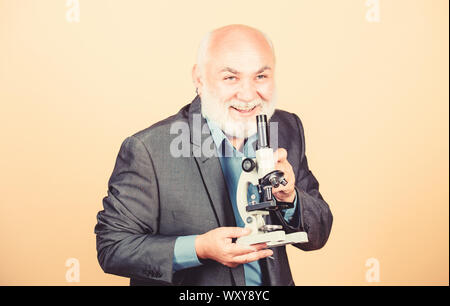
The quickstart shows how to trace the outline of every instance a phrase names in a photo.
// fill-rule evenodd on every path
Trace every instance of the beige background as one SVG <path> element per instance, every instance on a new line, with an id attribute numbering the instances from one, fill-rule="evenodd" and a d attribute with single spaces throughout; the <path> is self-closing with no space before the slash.
<path id="1" fill-rule="evenodd" d="M 0 184 L 0 285 L 128 285 L 127 279 L 102 273 L 96 258 L 94 227 L 121 142 L 128 136 L 176 112 L 195 96 L 190 74 L 199 40 L 209 30 L 231 23 L 244 23 L 261 29 L 273 39 L 277 56 L 277 81 L 279 92 L 279 107 L 298 114 L 304 123 L 310 167 L 320 182 L 322 194 L 331 206 L 335 220 L 329 241 L 323 249 L 308 253 L 289 247 L 288 253 L 296 285 L 449 285 L 449 154 L 448 21 L 449 3 L 445 0 L 380 0 L 380 22 L 368 22 L 366 0 L 275 1 L 255 0 L 132 1 L 80 0 L 80 22 L 67 22 L 66 15 L 68 8 L 65 0 L 0 0 L 0 129 L 1 133 Z M 66 283 L 66 260 L 73 257 L 80 261 L 80 283 Z M 380 283 L 366 282 L 366 261 L 375 257 L 380 263 Z"/>

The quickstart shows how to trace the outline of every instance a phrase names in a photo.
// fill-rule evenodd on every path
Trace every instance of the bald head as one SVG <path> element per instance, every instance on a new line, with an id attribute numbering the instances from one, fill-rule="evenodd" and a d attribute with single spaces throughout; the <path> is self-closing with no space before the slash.
<path id="1" fill-rule="evenodd" d="M 222 27 L 208 33 L 202 40 L 198 49 L 197 62 L 198 68 L 203 72 L 205 67 L 211 59 L 214 59 L 226 53 L 228 54 L 233 53 L 237 54 L 242 53 L 246 53 L 258 50 L 271 56 L 272 56 L 274 63 L 275 61 L 274 51 L 272 43 L 266 34 L 254 28 L 244 25 L 236 24 Z"/>

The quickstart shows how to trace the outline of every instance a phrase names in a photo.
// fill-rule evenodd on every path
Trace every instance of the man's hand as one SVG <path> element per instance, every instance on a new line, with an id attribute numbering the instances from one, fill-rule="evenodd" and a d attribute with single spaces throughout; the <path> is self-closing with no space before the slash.
<path id="1" fill-rule="evenodd" d="M 280 170 L 284 173 L 284 177 L 288 183 L 286 186 L 281 185 L 277 188 L 273 188 L 272 192 L 276 199 L 281 202 L 286 202 L 293 203 L 295 199 L 296 194 L 295 189 L 295 177 L 292 166 L 290 164 L 287 159 L 287 151 L 282 148 L 278 148 L 274 153 L 275 163 L 276 161 L 275 168 L 276 170 Z"/>
<path id="2" fill-rule="evenodd" d="M 233 268 L 241 264 L 252 262 L 272 255 L 274 251 L 267 249 L 267 244 L 263 243 L 249 246 L 245 246 L 232 243 L 232 238 L 238 238 L 250 234 L 250 229 L 235 227 L 219 227 L 204 234 L 197 236 L 195 242 L 195 248 L 199 259 L 212 259 L 226 266 Z"/>

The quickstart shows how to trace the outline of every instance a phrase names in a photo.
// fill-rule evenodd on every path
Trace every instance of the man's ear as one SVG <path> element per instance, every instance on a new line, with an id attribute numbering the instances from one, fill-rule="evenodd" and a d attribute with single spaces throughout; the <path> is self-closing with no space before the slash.
<path id="1" fill-rule="evenodd" d="M 196 87 L 198 96 L 199 95 L 201 95 L 202 90 L 203 86 L 203 82 L 201 72 L 200 74 L 200 69 L 197 64 L 195 64 L 192 69 L 192 77 L 195 88 Z"/>

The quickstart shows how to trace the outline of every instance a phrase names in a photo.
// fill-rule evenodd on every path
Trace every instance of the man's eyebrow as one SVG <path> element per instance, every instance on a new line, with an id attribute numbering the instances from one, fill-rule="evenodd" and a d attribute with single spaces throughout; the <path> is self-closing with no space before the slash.
<path id="1" fill-rule="evenodd" d="M 258 74 L 259 74 L 265 71 L 266 70 L 270 70 L 272 69 L 268 66 L 265 66 L 263 67 L 255 73 Z"/>
<path id="2" fill-rule="evenodd" d="M 221 68 L 220 72 L 230 72 L 234 74 L 239 74 L 239 72 L 238 71 L 234 69 L 229 67 L 226 67 L 222 69 Z M 271 68 L 269 66 L 265 66 L 263 67 L 256 72 L 256 74 L 258 74 L 264 72 L 266 70 L 271 70 Z"/>
<path id="3" fill-rule="evenodd" d="M 234 74 L 239 74 L 239 72 L 238 71 L 234 69 L 229 67 L 226 67 L 221 70 L 219 71 L 222 72 L 230 72 Z"/>

